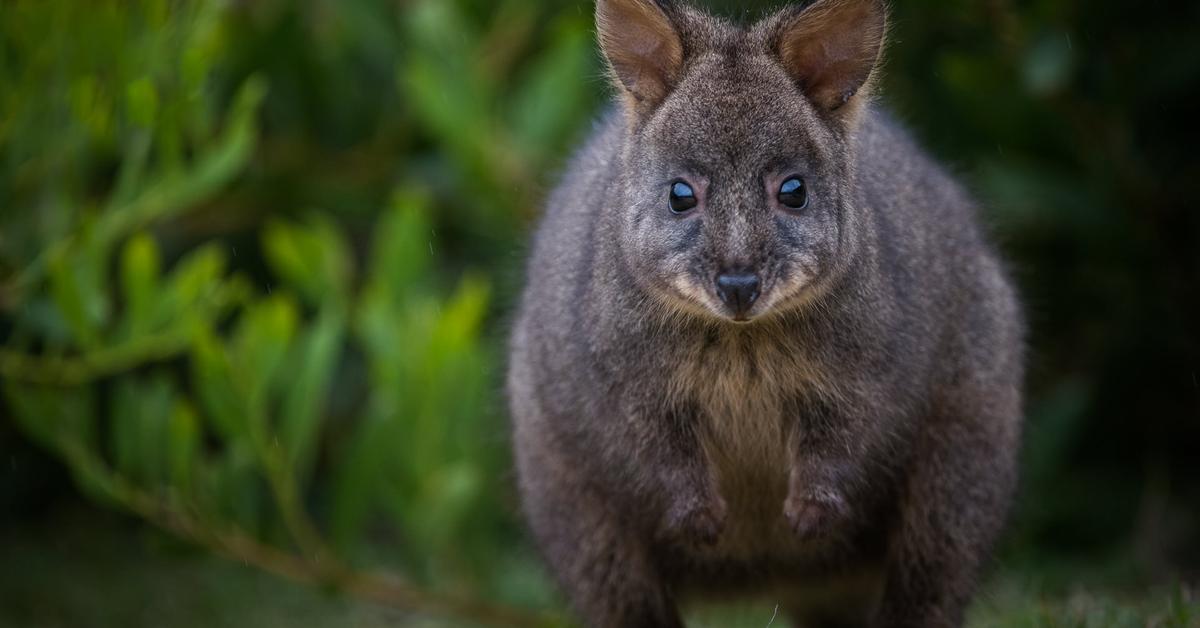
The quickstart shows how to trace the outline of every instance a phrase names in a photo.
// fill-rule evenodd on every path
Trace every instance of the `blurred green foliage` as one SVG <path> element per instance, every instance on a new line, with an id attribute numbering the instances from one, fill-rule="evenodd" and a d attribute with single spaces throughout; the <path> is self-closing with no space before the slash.
<path id="1" fill-rule="evenodd" d="M 563 147 L 592 102 L 581 89 L 559 98 L 558 89 L 590 71 L 592 57 L 584 23 L 555 20 L 513 1 L 482 23 L 463 6 L 425 1 L 397 14 L 392 6 L 144 2 L 5 5 L 0 91 L 4 94 L 0 185 L 6 208 L 0 218 L 0 373 L 7 412 L 23 433 L 67 463 L 80 489 L 101 502 L 125 508 L 219 550 L 236 554 L 246 538 L 300 557 L 310 577 L 339 585 L 347 564 L 369 567 L 380 543 L 396 550 L 388 562 L 411 580 L 471 594 L 530 595 L 495 565 L 533 562 L 518 546 L 505 481 L 505 432 L 497 401 L 498 345 L 485 337 L 495 278 L 482 267 L 514 242 L 532 203 L 533 177 Z M 525 32 L 508 59 L 480 53 L 478 38 L 501 39 L 515 29 Z M 525 181 L 530 199 L 511 189 Z"/>
<path id="2" fill-rule="evenodd" d="M 66 465 L 79 488 L 97 501 L 134 512 L 218 551 L 235 554 L 245 541 L 296 559 L 313 581 L 337 586 L 349 571 L 385 566 L 435 590 L 547 608 L 551 595 L 514 518 L 500 388 L 505 317 L 514 298 L 525 233 L 571 146 L 585 135 L 607 91 L 592 39 L 591 4 L 564 0 L 34 1 L 0 3 L 0 418 L 0 448 L 13 472 L 0 479 L 0 510 L 31 518 L 63 491 L 40 473 L 54 467 L 28 453 L 31 440 Z M 1200 563 L 1200 384 L 1200 214 L 1200 159 L 1185 139 L 1200 93 L 1200 4 L 992 0 L 958 4 L 911 0 L 896 3 L 884 92 L 891 107 L 977 190 L 1021 283 L 1033 325 L 1025 489 L 1002 560 L 1011 569 L 1087 564 L 1151 579 L 1193 573 Z M 753 17 L 773 2 L 713 2 L 726 13 Z"/>

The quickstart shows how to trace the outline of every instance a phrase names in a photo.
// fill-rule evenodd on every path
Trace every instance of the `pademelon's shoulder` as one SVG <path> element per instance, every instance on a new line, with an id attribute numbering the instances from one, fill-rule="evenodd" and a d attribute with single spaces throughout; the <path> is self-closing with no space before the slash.
<path id="1" fill-rule="evenodd" d="M 885 106 L 875 103 L 865 109 L 855 137 L 858 151 L 857 174 L 862 201 L 867 202 L 875 212 L 891 219 L 897 228 L 913 227 L 927 236 L 938 234 L 944 237 L 976 239 L 978 226 L 977 205 L 966 187 L 953 172 L 923 147 L 914 133 Z"/>
<path id="2" fill-rule="evenodd" d="M 936 162 L 922 146 L 912 131 L 889 108 L 879 103 L 872 103 L 864 109 L 853 139 L 857 142 L 859 175 L 869 179 L 891 174 L 896 182 L 914 178 L 919 180 L 940 179 L 950 180 L 950 176 L 945 168 Z"/>
<path id="3" fill-rule="evenodd" d="M 546 199 L 535 231 L 527 264 L 523 312 L 540 320 L 538 326 L 540 333 L 565 332 L 571 326 L 556 324 L 576 318 L 582 287 L 588 283 L 596 255 L 596 229 L 615 189 L 619 168 L 620 143 L 623 137 L 623 117 L 614 106 L 597 118 L 590 134 L 568 161 L 559 178 L 558 183 Z M 553 323 L 562 329 L 549 330 Z"/>
<path id="4" fill-rule="evenodd" d="M 616 107 L 610 107 L 596 119 L 588 137 L 574 152 L 559 175 L 556 184 L 543 203 L 533 243 L 534 258 L 546 256 L 557 258 L 577 250 L 583 240 L 589 237 L 596 217 L 612 192 L 619 169 L 620 143 L 622 139 L 622 117 Z"/>
<path id="5" fill-rule="evenodd" d="M 587 138 L 568 160 L 557 185 L 545 204 L 546 216 L 564 212 L 579 206 L 585 192 L 591 193 L 588 202 L 597 202 L 606 197 L 596 192 L 603 192 L 616 177 L 620 167 L 619 159 L 624 127 L 624 118 L 618 107 L 611 105 L 593 121 L 593 127 Z"/>

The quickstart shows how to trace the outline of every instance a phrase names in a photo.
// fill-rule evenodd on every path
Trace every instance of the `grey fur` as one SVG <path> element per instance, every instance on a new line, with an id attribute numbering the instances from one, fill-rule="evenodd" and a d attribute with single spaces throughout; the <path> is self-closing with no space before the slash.
<path id="1" fill-rule="evenodd" d="M 529 524 L 554 574 L 587 625 L 598 627 L 680 627 L 677 605 L 696 595 L 755 594 L 783 604 L 801 626 L 939 627 L 960 625 L 979 570 L 1006 516 L 1014 483 L 1020 426 L 1023 320 L 1014 292 L 978 224 L 972 199 L 879 107 L 869 101 L 870 81 L 825 108 L 805 97 L 808 85 L 779 60 L 780 38 L 812 9 L 789 9 L 750 27 L 737 26 L 676 4 L 637 0 L 601 0 L 601 12 L 613 4 L 659 7 L 682 42 L 683 64 L 675 74 L 655 68 L 669 83 L 661 102 L 626 93 L 580 151 L 547 204 L 528 265 L 526 287 L 512 335 L 508 384 L 521 495 Z M 734 322 L 712 288 L 715 275 L 729 268 L 751 269 L 764 283 L 749 322 Z M 667 211 L 667 185 L 678 176 L 697 182 L 702 205 L 682 219 Z M 810 187 L 810 206 L 801 212 L 784 211 L 773 199 L 779 180 L 801 173 Z M 883 11 L 875 0 L 823 0 L 813 6 L 838 11 L 846 7 Z"/>

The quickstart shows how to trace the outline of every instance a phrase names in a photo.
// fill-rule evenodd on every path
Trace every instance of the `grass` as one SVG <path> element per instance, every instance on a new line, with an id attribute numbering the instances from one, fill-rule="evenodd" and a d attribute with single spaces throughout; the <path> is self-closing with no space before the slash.
<path id="1" fill-rule="evenodd" d="M 7 628 L 335 628 L 442 628 L 452 624 L 414 617 L 288 583 L 246 567 L 194 552 L 153 532 L 111 516 L 98 516 L 89 511 L 87 517 L 53 518 L 51 525 L 0 528 L 0 626 Z M 1074 585 L 1064 590 L 1044 590 L 1028 584 L 1039 580 L 1033 573 L 1012 571 L 996 578 L 984 589 L 971 613 L 971 628 L 1200 628 L 1200 593 L 1183 585 L 1155 588 Z M 703 628 L 787 626 L 781 617 L 772 622 L 773 608 L 767 604 L 702 613 L 691 624 Z M 1076 580 L 1087 582 L 1087 572 L 1079 571 Z"/>

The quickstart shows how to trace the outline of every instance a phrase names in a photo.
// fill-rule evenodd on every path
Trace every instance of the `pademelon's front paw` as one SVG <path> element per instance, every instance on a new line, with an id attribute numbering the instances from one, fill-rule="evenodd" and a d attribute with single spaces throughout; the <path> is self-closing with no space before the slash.
<path id="1" fill-rule="evenodd" d="M 849 512 L 845 501 L 838 492 L 830 489 L 810 489 L 801 491 L 792 491 L 784 502 L 784 515 L 794 533 L 802 540 L 812 540 L 827 535 Z"/>
<path id="2" fill-rule="evenodd" d="M 724 530 L 727 510 L 724 500 L 717 494 L 706 496 L 676 497 L 664 515 L 661 528 L 662 536 L 668 540 L 694 546 L 711 546 L 717 543 Z"/>

